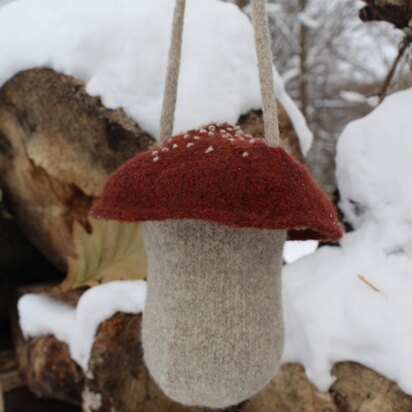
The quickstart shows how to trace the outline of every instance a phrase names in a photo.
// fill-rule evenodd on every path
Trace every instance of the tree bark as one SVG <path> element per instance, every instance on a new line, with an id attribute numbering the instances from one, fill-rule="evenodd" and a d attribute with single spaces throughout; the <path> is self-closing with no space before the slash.
<path id="1" fill-rule="evenodd" d="M 412 0 L 362 0 L 368 5 L 359 10 L 359 17 L 364 21 L 386 21 L 394 24 L 396 28 L 403 29 L 411 25 L 412 13 Z"/>
<path id="2" fill-rule="evenodd" d="M 66 270 L 66 257 L 74 254 L 71 238 L 72 223 L 75 219 L 87 228 L 87 213 L 91 202 L 100 195 L 105 180 L 119 165 L 139 151 L 144 150 L 154 141 L 120 110 L 109 110 L 103 107 L 99 99 L 88 96 L 80 82 L 47 69 L 35 69 L 15 75 L 0 91 L 0 183 L 12 212 L 24 233 L 54 265 L 62 270 Z"/>
<path id="3" fill-rule="evenodd" d="M 0 381 L 0 412 L 5 412 L 4 407 L 3 394 L 2 385 Z"/>

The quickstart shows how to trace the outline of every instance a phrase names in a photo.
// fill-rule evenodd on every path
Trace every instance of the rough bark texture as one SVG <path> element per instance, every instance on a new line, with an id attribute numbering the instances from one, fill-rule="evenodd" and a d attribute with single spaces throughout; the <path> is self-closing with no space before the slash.
<path id="1" fill-rule="evenodd" d="M 412 13 L 412 0 L 362 0 L 368 5 L 359 10 L 360 18 L 364 21 L 386 21 L 392 23 L 398 28 L 403 29 L 411 25 Z"/>
<path id="2" fill-rule="evenodd" d="M 111 172 L 138 151 L 147 149 L 154 140 L 120 110 L 109 110 L 103 107 L 99 99 L 88 95 L 81 82 L 48 69 L 35 69 L 17 74 L 0 89 L 0 183 L 11 210 L 24 233 L 55 266 L 62 270 L 66 270 L 66 257 L 74 254 L 71 236 L 72 223 L 75 219 L 87 228 L 87 211 L 92 201 L 101 194 L 103 184 Z M 294 156 L 302 160 L 299 144 L 291 123 L 283 109 L 280 109 L 280 125 L 283 143 Z M 262 117 L 259 112 L 251 112 L 240 119 L 241 126 L 247 131 L 260 136 L 263 130 Z"/>
<path id="3" fill-rule="evenodd" d="M 83 411 L 90 412 L 203 412 L 211 410 L 185 407 L 171 401 L 160 391 L 149 375 L 144 365 L 141 344 L 141 315 L 117 314 L 100 326 L 95 340 L 89 365 L 90 370 L 85 375 L 70 358 L 67 346 L 49 335 L 27 341 L 23 340 L 16 318 L 14 322 L 19 365 L 31 389 L 39 396 L 61 399 L 78 404 L 83 403 Z M 358 364 L 348 362 L 335 365 L 334 372 L 337 380 L 328 393 L 318 392 L 307 379 L 301 366 L 294 364 L 283 365 L 277 376 L 265 390 L 252 399 L 232 408 L 227 409 L 226 412 L 350 412 L 410 412 L 412 408 L 412 397 L 406 395 L 393 383 L 374 372 Z M 76 296 L 66 296 L 63 300 L 75 302 Z"/>
<path id="4" fill-rule="evenodd" d="M 18 372 L 18 366 L 13 352 L 9 350 L 0 350 L 0 384 L 2 388 L 3 392 L 8 392 L 17 388 L 24 386 L 24 382 L 22 378 Z"/>
<path id="5" fill-rule="evenodd" d="M 68 347 L 65 343 L 61 342 L 52 336 L 43 336 L 25 341 L 19 325 L 17 309 L 17 302 L 20 297 L 28 293 L 46 293 L 51 297 L 68 304 L 75 306 L 78 300 L 81 295 L 81 291 L 77 291 L 62 293 L 52 289 L 51 293 L 49 287 L 40 287 L 37 286 L 20 288 L 16 295 L 14 304 L 11 310 L 11 317 L 15 352 L 20 374 L 25 383 L 36 396 L 62 400 L 77 404 L 81 404 L 81 393 L 84 383 L 84 375 L 80 367 L 74 362 L 71 359 Z"/>
<path id="6" fill-rule="evenodd" d="M 304 163 L 303 155 L 300 146 L 299 139 L 298 139 L 292 123 L 283 107 L 278 103 L 279 128 L 281 139 L 281 147 L 287 151 L 292 156 L 303 163 Z M 256 137 L 264 137 L 263 133 L 264 129 L 262 111 L 251 111 L 248 113 L 240 117 L 239 124 L 244 131 Z"/>
<path id="7" fill-rule="evenodd" d="M 2 385 L 0 381 L 0 412 L 5 412 L 4 407 L 3 394 Z"/>
<path id="8" fill-rule="evenodd" d="M 11 210 L 23 231 L 51 262 L 61 269 L 66 268 L 66 257 L 74 253 L 70 235 L 73 219 L 87 226 L 87 211 L 93 199 L 99 196 L 105 180 L 112 171 L 139 150 L 145 150 L 153 141 L 120 110 L 109 110 L 104 108 L 99 99 L 88 96 L 80 82 L 46 69 L 37 69 L 15 75 L 0 91 L 0 182 Z"/>

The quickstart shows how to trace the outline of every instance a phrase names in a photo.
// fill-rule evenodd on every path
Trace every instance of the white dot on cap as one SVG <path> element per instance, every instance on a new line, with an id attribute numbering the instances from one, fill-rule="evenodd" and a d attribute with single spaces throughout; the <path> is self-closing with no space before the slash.
<path id="1" fill-rule="evenodd" d="M 187 148 L 190 148 L 194 146 L 194 143 L 192 142 L 187 144 Z"/>
<path id="2" fill-rule="evenodd" d="M 242 157 L 248 157 L 249 155 L 249 153 L 247 152 L 243 152 Z"/>
<path id="3" fill-rule="evenodd" d="M 213 146 L 209 146 L 206 150 L 205 152 L 206 154 L 209 153 L 213 152 L 214 150 Z"/>
<path id="4" fill-rule="evenodd" d="M 159 159 L 158 155 L 157 157 L 156 155 L 153 159 L 154 162 L 157 162 Z"/>
<path id="5" fill-rule="evenodd" d="M 185 134 L 184 137 L 184 139 L 187 139 L 191 136 L 189 134 Z"/>
<path id="6" fill-rule="evenodd" d="M 173 144 L 172 148 L 174 149 L 178 148 L 178 144 Z"/>
<path id="7" fill-rule="evenodd" d="M 170 150 L 166 147 L 165 147 L 161 149 L 162 152 L 166 152 Z"/>
<path id="8" fill-rule="evenodd" d="M 199 140 L 200 138 L 200 137 L 196 135 L 196 136 L 193 137 L 194 140 Z"/>
<path id="9" fill-rule="evenodd" d="M 159 152 L 157 151 L 153 151 L 152 154 L 154 156 L 158 155 Z"/>

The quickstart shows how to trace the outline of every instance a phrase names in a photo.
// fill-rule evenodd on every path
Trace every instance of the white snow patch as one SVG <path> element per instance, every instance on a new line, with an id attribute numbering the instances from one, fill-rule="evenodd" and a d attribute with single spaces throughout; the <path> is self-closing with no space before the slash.
<path id="1" fill-rule="evenodd" d="M 314 30 L 319 28 L 320 26 L 320 22 L 306 13 L 304 12 L 302 12 L 298 14 L 298 18 L 301 23 L 301 24 L 310 29 L 312 29 Z"/>
<path id="2" fill-rule="evenodd" d="M 340 205 L 345 215 L 356 228 L 360 228 L 364 223 L 372 224 L 387 229 L 385 239 L 380 239 L 389 245 L 404 244 L 407 239 L 412 240 L 412 192 L 411 188 L 412 164 L 412 140 L 411 135 L 412 121 L 411 109 L 412 105 L 412 88 L 389 96 L 377 108 L 364 118 L 353 122 L 347 126 L 338 142 L 337 151 L 337 178 L 342 200 Z"/>
<path id="3" fill-rule="evenodd" d="M 0 9 L 0 85 L 20 71 L 36 67 L 47 67 L 85 81 L 88 94 L 101 97 L 103 102 L 109 108 L 122 107 L 144 129 L 154 136 L 158 136 L 160 116 L 174 0 L 29 0 L 16 0 Z M 262 106 L 258 81 L 257 64 L 252 27 L 248 18 L 235 5 L 215 0 L 188 0 L 183 39 L 182 64 L 178 93 L 175 132 L 181 132 L 212 122 L 224 122 L 235 123 L 240 115 Z M 291 118 L 300 140 L 303 152 L 307 153 L 311 145 L 312 136 L 301 113 L 285 91 L 279 75 L 274 68 L 277 96 Z"/>
<path id="4" fill-rule="evenodd" d="M 24 296 L 19 300 L 18 307 L 21 328 L 25 338 L 42 336 L 51 334 L 68 345 L 72 358 L 86 371 L 95 335 L 100 324 L 119 312 L 135 314 L 143 312 L 146 294 L 146 281 L 117 281 L 94 287 L 86 291 L 81 297 L 76 308 L 57 301 L 43 294 L 29 294 Z"/>
<path id="5" fill-rule="evenodd" d="M 344 100 L 351 103 L 358 104 L 363 103 L 361 104 L 366 104 L 372 107 L 376 107 L 379 103 L 379 97 L 377 96 L 366 96 L 358 92 L 354 91 L 352 91 L 342 90 L 339 94 L 340 97 Z"/>
<path id="6" fill-rule="evenodd" d="M 303 257 L 312 253 L 318 248 L 319 242 L 312 240 L 305 241 L 289 241 L 285 242 L 283 253 L 283 258 L 286 263 L 292 263 Z"/>
<path id="7" fill-rule="evenodd" d="M 73 331 L 75 323 L 75 309 L 69 305 L 59 302 L 51 298 L 44 294 L 27 294 L 19 299 L 18 305 L 18 309 L 20 320 L 20 325 L 25 338 L 49 335 L 53 335 L 61 341 L 68 343 L 70 339 L 70 333 Z"/>
<path id="8" fill-rule="evenodd" d="M 410 179 L 412 172 L 412 115 L 412 89 L 391 95 L 369 115 L 348 125 L 338 143 L 337 166 L 337 178 L 342 200 L 340 205 L 346 217 L 356 230 L 347 234 L 339 247 L 324 247 L 284 269 L 284 297 L 286 304 L 285 314 L 287 327 L 285 361 L 303 363 L 309 378 L 322 390 L 326 390 L 333 381 L 330 371 L 332 364 L 341 361 L 356 361 L 373 369 L 397 383 L 403 391 L 412 395 L 412 193 Z"/>

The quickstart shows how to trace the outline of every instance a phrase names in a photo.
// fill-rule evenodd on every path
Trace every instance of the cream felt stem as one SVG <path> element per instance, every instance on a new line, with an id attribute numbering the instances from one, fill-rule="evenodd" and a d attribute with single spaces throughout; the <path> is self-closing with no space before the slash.
<path id="1" fill-rule="evenodd" d="M 160 144 L 173 134 L 174 119 L 176 106 L 178 82 L 179 76 L 181 56 L 182 39 L 184 23 L 185 5 L 185 0 L 176 0 L 176 3 L 174 13 L 170 47 L 169 52 L 166 79 L 160 125 L 160 131 L 159 140 Z"/>
<path id="2" fill-rule="evenodd" d="M 280 366 L 284 340 L 284 333 L 281 297 L 281 277 L 282 253 L 286 232 L 281 231 L 233 228 L 212 222 L 197 220 L 166 220 L 143 222 L 142 228 L 148 259 L 148 288 L 143 319 L 142 338 L 145 362 L 154 380 L 169 397 L 185 405 L 223 408 L 240 403 L 253 396 L 267 385 Z"/>
<path id="3" fill-rule="evenodd" d="M 265 132 L 265 138 L 268 145 L 272 147 L 280 145 L 280 141 L 277 108 L 273 76 L 272 57 L 266 0 L 252 0 L 253 14 L 253 23 L 258 64 Z M 169 52 L 167 71 L 160 125 L 160 132 L 159 141 L 162 142 L 172 135 L 173 131 L 181 57 L 182 39 L 184 24 L 185 0 L 176 0 L 173 22 L 171 41 Z"/>

